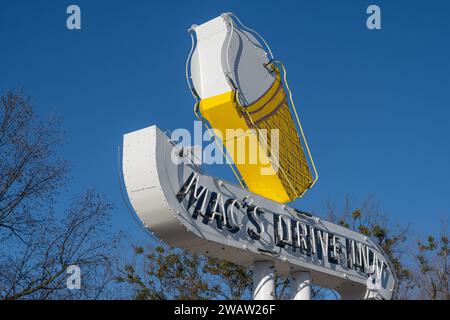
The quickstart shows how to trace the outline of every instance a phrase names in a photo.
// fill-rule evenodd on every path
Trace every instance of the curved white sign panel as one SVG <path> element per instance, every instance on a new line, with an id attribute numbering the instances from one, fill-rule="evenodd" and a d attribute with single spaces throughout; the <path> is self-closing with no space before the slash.
<path id="1" fill-rule="evenodd" d="M 170 245 L 184 248 L 246 266 L 252 266 L 255 261 L 273 261 L 278 273 L 287 276 L 290 272 L 306 270 L 311 272 L 313 284 L 337 290 L 344 299 L 378 298 L 391 299 L 396 282 L 395 274 L 382 250 L 364 235 L 264 198 L 237 186 L 202 173 L 199 167 L 190 163 L 181 150 L 174 145 L 164 133 L 155 126 L 125 134 L 123 152 L 123 174 L 128 195 L 134 209 L 145 225 L 161 239 Z M 177 164 L 172 158 L 179 159 Z"/>

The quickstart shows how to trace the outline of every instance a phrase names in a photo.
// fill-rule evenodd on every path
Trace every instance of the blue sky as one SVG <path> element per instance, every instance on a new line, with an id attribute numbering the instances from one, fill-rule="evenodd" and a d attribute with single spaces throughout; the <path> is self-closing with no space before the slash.
<path id="1" fill-rule="evenodd" d="M 186 30 L 193 23 L 199 24 L 230 10 L 238 15 L 244 23 L 256 30 L 266 38 L 276 57 L 284 62 L 288 71 L 288 78 L 320 175 L 319 183 L 302 199 L 295 202 L 295 207 L 323 214 L 328 200 L 341 204 L 347 194 L 357 203 L 373 194 L 382 210 L 396 222 L 410 223 L 417 232 L 433 232 L 439 230 L 441 219 L 449 216 L 450 139 L 450 62 L 449 57 L 450 3 L 446 1 L 191 1 L 2 1 L 0 9 L 0 92 L 10 88 L 23 88 L 31 98 L 40 115 L 55 112 L 63 115 L 67 141 L 62 153 L 71 162 L 73 180 L 69 191 L 77 193 L 94 186 L 108 195 L 115 204 L 114 221 L 134 236 L 145 239 L 143 231 L 138 229 L 128 214 L 120 197 L 117 181 L 117 147 L 124 133 L 155 124 L 163 129 L 192 128 L 194 117 L 192 112 L 193 100 L 185 81 L 184 66 L 190 47 L 190 39 Z M 82 14 L 82 31 L 66 30 L 66 7 L 71 4 L 80 5 Z M 371 4 L 380 5 L 382 12 L 382 30 L 369 31 L 366 27 L 366 7 Z M 211 169 L 215 174 L 233 179 L 226 166 Z"/>

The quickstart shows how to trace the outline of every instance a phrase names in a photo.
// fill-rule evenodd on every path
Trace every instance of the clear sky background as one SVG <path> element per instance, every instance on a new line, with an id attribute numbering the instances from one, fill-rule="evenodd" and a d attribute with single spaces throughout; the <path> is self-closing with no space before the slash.
<path id="1" fill-rule="evenodd" d="M 185 61 L 191 46 L 187 29 L 192 23 L 200 24 L 229 10 L 238 15 L 245 24 L 256 30 L 266 38 L 276 57 L 284 62 L 288 71 L 288 78 L 321 177 L 315 187 L 295 203 L 296 207 L 323 215 L 327 200 L 342 205 L 345 196 L 349 194 L 355 204 L 374 194 L 382 209 L 392 220 L 411 225 L 416 232 L 438 232 L 442 219 L 450 216 L 449 188 L 450 172 L 450 43 L 450 1 L 224 1 L 60 1 L 1 1 L 0 6 L 0 92 L 12 88 L 22 88 L 31 97 L 37 111 L 42 115 L 55 112 L 63 114 L 67 143 L 62 151 L 72 166 L 71 193 L 79 193 L 92 186 L 107 194 L 117 207 L 114 212 L 114 223 L 140 239 L 146 239 L 144 232 L 135 225 L 122 202 L 117 181 L 117 145 L 122 143 L 122 134 L 155 124 L 163 129 L 192 128 L 194 117 L 192 110 L 194 101 L 188 89 L 184 75 Z M 80 5 L 82 15 L 82 31 L 69 31 L 66 27 L 66 7 L 71 4 Z M 371 31 L 366 28 L 366 7 L 371 4 L 380 5 L 382 12 L 382 30 Z M 212 168 L 214 174 L 233 179 L 227 166 Z"/>

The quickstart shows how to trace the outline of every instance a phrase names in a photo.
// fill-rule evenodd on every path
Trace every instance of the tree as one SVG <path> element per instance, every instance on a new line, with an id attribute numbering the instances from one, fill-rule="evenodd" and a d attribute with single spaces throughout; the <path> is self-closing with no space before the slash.
<path id="1" fill-rule="evenodd" d="M 222 299 L 230 300 L 251 299 L 253 289 L 251 268 L 237 265 L 228 261 L 212 258 L 204 255 L 196 254 L 180 248 L 169 248 L 165 246 L 150 247 L 145 249 L 141 246 L 135 246 L 132 261 L 124 264 L 122 260 L 118 260 L 116 281 L 122 284 L 126 284 L 133 293 L 131 298 L 136 299 L 150 300 L 183 299 L 187 300 Z M 289 279 L 275 273 L 275 299 L 289 299 Z M 322 288 L 312 287 L 312 299 L 321 299 L 325 297 L 325 292 Z"/>
<path id="2" fill-rule="evenodd" d="M 380 211 L 377 203 L 370 197 L 361 203 L 361 205 L 355 207 L 351 205 L 350 199 L 346 196 L 344 207 L 340 210 L 336 209 L 335 205 L 331 203 L 327 203 L 328 219 L 343 226 L 354 230 L 372 238 L 383 250 L 390 261 L 398 279 L 398 285 L 397 290 L 394 295 L 394 299 L 405 299 L 409 297 L 409 293 L 413 286 L 411 270 L 404 261 L 406 248 L 405 247 L 409 234 L 409 227 L 405 227 L 390 221 L 387 216 Z"/>
<path id="3" fill-rule="evenodd" d="M 446 300 L 450 300 L 450 258 L 449 237 L 445 222 L 443 229 L 437 238 L 431 235 L 426 238 L 426 240 L 419 240 L 417 243 L 418 251 L 415 256 L 416 267 L 413 273 L 414 281 L 418 289 L 418 297 L 422 299 L 428 299 L 435 300 L 439 299 Z"/>
<path id="4" fill-rule="evenodd" d="M 62 135 L 60 129 L 60 119 L 56 117 L 41 119 L 34 113 L 30 100 L 20 91 L 8 91 L 0 99 L 0 299 L 98 298 L 104 294 L 111 275 L 108 269 L 109 251 L 114 242 L 109 232 L 109 212 L 112 206 L 105 198 L 94 190 L 89 190 L 72 200 L 72 204 L 62 213 L 54 209 L 56 198 L 66 185 L 69 171 L 67 163 L 64 159 L 57 157 L 57 151 L 62 142 Z M 82 290 L 70 290 L 66 288 L 67 268 L 71 265 L 77 265 L 81 268 Z"/>
<path id="5" fill-rule="evenodd" d="M 160 246 L 146 250 L 140 246 L 135 246 L 134 251 L 135 255 L 133 261 L 123 266 L 119 265 L 119 274 L 116 280 L 121 283 L 125 283 L 131 286 L 135 299 L 156 299 L 160 300 L 171 299 L 247 299 L 251 297 L 251 285 L 252 279 L 250 271 L 246 268 L 224 261 L 189 252 L 183 249 L 167 248 Z"/>
<path id="6" fill-rule="evenodd" d="M 42 208 L 48 207 L 59 189 L 63 188 L 68 171 L 67 162 L 62 159 L 55 158 L 55 148 L 61 144 L 61 136 L 58 125 L 60 119 L 53 117 L 43 120 L 39 119 L 33 111 L 30 101 L 20 92 L 9 91 L 0 98 L 0 240 L 5 240 L 12 236 L 20 238 L 34 231 L 33 227 L 45 218 Z"/>

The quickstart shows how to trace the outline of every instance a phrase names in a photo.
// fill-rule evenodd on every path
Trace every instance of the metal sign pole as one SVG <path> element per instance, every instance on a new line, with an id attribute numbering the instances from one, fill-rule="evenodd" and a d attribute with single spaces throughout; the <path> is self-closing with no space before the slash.
<path id="1" fill-rule="evenodd" d="M 273 262 L 269 261 L 258 261 L 253 263 L 253 300 L 274 300 L 275 296 L 275 279 L 274 270 L 275 270 Z"/>
<path id="2" fill-rule="evenodd" d="M 311 279 L 310 272 L 304 271 L 300 271 L 291 273 L 291 300 L 311 300 Z"/>

